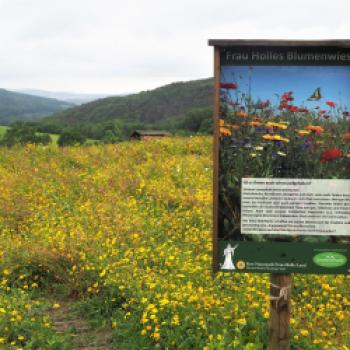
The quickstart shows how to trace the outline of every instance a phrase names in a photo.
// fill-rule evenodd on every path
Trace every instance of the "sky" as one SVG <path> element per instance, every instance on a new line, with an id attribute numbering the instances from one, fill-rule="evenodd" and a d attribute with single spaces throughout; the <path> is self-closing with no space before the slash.
<path id="1" fill-rule="evenodd" d="M 151 89 L 168 83 L 209 77 L 213 75 L 213 48 L 207 45 L 208 39 L 349 39 L 350 27 L 350 0 L 296 0 L 292 1 L 270 0 L 259 1 L 255 0 L 179 0 L 175 1 L 161 0 L 0 0 L 0 87 L 8 89 L 23 89 L 32 88 L 56 91 L 91 93 L 119 94 Z"/>
<path id="2" fill-rule="evenodd" d="M 329 106 L 325 105 L 328 100 L 336 103 L 338 107 L 345 109 L 350 110 L 350 67 L 342 66 L 253 66 L 249 74 L 249 66 L 222 66 L 222 82 L 235 82 L 241 92 L 248 94 L 249 90 L 249 75 L 251 75 L 251 95 L 254 101 L 269 99 L 274 105 L 278 104 L 283 93 L 292 91 L 294 99 L 293 104 L 297 106 L 304 106 L 308 108 L 314 108 L 318 106 L 321 109 L 329 110 Z M 307 101 L 317 88 L 320 88 L 322 98 L 318 101 Z M 235 91 L 233 89 L 232 96 L 235 100 Z"/>

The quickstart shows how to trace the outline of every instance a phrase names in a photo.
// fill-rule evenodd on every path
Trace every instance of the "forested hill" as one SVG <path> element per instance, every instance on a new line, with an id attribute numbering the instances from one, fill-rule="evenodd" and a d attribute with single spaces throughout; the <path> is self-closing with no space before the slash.
<path id="1" fill-rule="evenodd" d="M 128 123 L 132 122 L 153 125 L 165 120 L 175 119 L 186 114 L 194 108 L 204 108 L 212 105 L 213 97 L 213 83 L 212 79 L 204 79 L 186 82 L 177 82 L 152 90 L 126 96 L 110 97 L 98 100 L 57 113 L 45 119 L 45 122 L 50 122 L 61 123 L 67 125 L 72 125 L 88 123 L 102 123 L 114 120 L 118 120 Z"/>
<path id="2" fill-rule="evenodd" d="M 7 124 L 20 120 L 33 120 L 42 118 L 49 115 L 63 110 L 73 106 L 72 104 L 54 99 L 40 97 L 9 91 L 4 89 L 0 89 L 0 125 Z"/>

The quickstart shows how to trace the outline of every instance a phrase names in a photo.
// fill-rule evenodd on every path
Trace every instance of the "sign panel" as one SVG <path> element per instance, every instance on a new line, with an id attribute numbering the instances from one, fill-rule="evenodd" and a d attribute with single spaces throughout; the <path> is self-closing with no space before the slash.
<path id="1" fill-rule="evenodd" d="M 209 42 L 215 47 L 215 89 L 214 196 L 214 269 L 233 272 L 313 273 L 348 274 L 350 269 L 350 45 L 348 41 L 336 42 L 214 41 Z"/>

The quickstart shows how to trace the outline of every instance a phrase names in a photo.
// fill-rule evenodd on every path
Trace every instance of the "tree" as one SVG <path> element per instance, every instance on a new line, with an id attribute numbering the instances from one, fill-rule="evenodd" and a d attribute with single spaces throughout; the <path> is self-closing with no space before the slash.
<path id="1" fill-rule="evenodd" d="M 194 108 L 182 117 L 179 121 L 178 125 L 178 129 L 182 130 L 186 130 L 193 133 L 212 133 L 212 108 Z"/>
<path id="2" fill-rule="evenodd" d="M 38 134 L 35 126 L 28 124 L 24 122 L 17 122 L 13 124 L 7 129 L 1 141 L 1 145 L 8 146 L 6 147 L 11 147 L 17 144 L 23 145 L 28 144 L 41 144 L 45 145 L 52 142 L 50 135 L 46 134 Z"/>
<path id="3" fill-rule="evenodd" d="M 65 130 L 59 137 L 57 141 L 57 144 L 61 147 L 68 146 L 81 145 L 85 143 L 86 139 L 86 137 L 80 133 L 79 132 L 78 130 Z"/>
<path id="4" fill-rule="evenodd" d="M 36 134 L 35 139 L 37 141 L 33 143 L 37 144 L 41 144 L 46 145 L 52 142 L 51 136 L 48 134 L 44 133 L 42 134 Z"/>
<path id="5" fill-rule="evenodd" d="M 116 143 L 121 141 L 123 137 L 122 127 L 122 123 L 120 121 L 116 120 L 105 124 L 104 128 L 103 126 L 103 131 L 102 142 L 106 144 L 111 143 Z"/>

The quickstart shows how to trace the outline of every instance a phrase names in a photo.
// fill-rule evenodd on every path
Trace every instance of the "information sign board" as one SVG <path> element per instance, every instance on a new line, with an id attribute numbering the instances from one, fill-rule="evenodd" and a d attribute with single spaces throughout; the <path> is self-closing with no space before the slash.
<path id="1" fill-rule="evenodd" d="M 215 51 L 214 156 L 214 266 L 215 271 L 290 273 L 346 274 L 350 272 L 350 59 L 350 41 L 317 41 L 209 40 Z"/>

